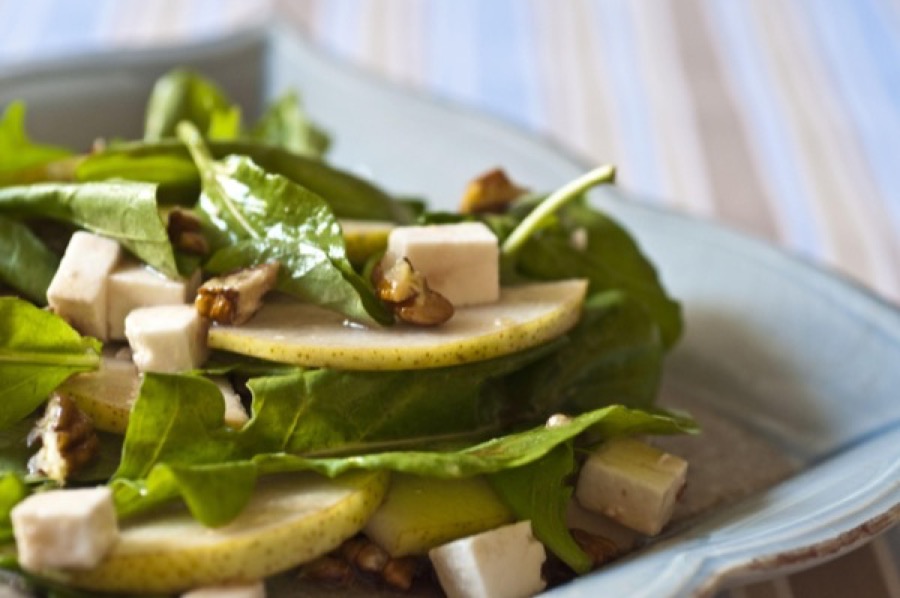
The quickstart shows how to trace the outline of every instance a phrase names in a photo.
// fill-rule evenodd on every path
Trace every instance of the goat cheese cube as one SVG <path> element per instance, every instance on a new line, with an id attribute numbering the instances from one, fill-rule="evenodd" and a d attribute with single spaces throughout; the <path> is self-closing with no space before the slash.
<path id="1" fill-rule="evenodd" d="M 449 598 L 517 598 L 531 596 L 543 590 L 546 585 L 541 576 L 542 563 L 547 559 L 543 545 L 534 538 L 530 521 L 522 521 L 445 544 L 429 551 L 429 557 L 433 565 L 441 586 Z"/>
<path id="2" fill-rule="evenodd" d="M 213 377 L 211 379 L 219 388 L 222 393 L 225 406 L 224 422 L 228 426 L 235 429 L 241 428 L 249 419 L 249 415 L 244 407 L 240 397 L 228 379 L 224 377 Z"/>
<path id="3" fill-rule="evenodd" d="M 424 275 L 429 287 L 446 297 L 455 307 L 494 302 L 499 299 L 499 250 L 497 237 L 483 223 L 461 223 L 442 225 L 397 227 L 390 232 L 385 258 L 382 265 L 386 270 L 400 258 L 407 258 L 416 271 Z"/>
<path id="4" fill-rule="evenodd" d="M 647 535 L 657 535 L 671 517 L 677 497 L 686 483 L 687 461 L 632 438 L 616 438 L 608 441 L 591 454 L 581 469 L 575 491 L 576 500 L 585 508 L 605 515 L 623 525 Z"/>
<path id="5" fill-rule="evenodd" d="M 107 487 L 55 490 L 33 494 L 14 507 L 11 513 L 11 518 L 18 551 L 19 561 L 23 568 L 33 571 L 49 568 L 90 568 L 96 566 L 118 539 L 118 525 L 111 492 Z"/>
<path id="6" fill-rule="evenodd" d="M 125 318 L 125 333 L 132 351 L 133 361 L 140 371 L 147 372 L 176 373 L 197 368 L 204 362 L 207 354 L 207 322 L 196 311 L 192 305 L 174 305 L 146 307 L 135 309 Z"/>
<path id="7" fill-rule="evenodd" d="M 104 340 L 108 340 L 107 310 L 108 277 L 119 261 L 122 252 L 119 245 L 116 241 L 86 232 L 79 231 L 73 234 L 58 268 L 47 290 L 47 301 L 51 309 L 80 332 Z"/>
<path id="8" fill-rule="evenodd" d="M 248 584 L 211 586 L 197 589 L 182 594 L 181 598 L 265 598 L 266 592 L 264 585 L 262 581 Z"/>
<path id="9" fill-rule="evenodd" d="M 108 305 L 107 310 L 109 338 L 115 340 L 125 340 L 124 321 L 128 314 L 136 308 L 160 305 L 178 305 L 192 302 L 200 281 L 199 268 L 190 279 L 171 279 L 149 268 L 138 262 L 129 260 L 110 274 L 108 281 Z"/>

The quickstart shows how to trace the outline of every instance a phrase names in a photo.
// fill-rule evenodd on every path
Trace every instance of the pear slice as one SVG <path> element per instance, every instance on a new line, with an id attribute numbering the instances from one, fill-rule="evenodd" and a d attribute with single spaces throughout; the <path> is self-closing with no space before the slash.
<path id="1" fill-rule="evenodd" d="M 489 530 L 514 521 L 514 514 L 499 498 L 485 479 L 480 477 L 444 479 L 403 474 L 394 474 L 384 502 L 368 521 L 364 530 L 367 536 L 394 557 L 416 554 L 425 554 L 430 549 L 453 540 Z"/>
<path id="2" fill-rule="evenodd" d="M 352 263 L 358 265 L 364 264 L 371 255 L 385 250 L 390 232 L 396 225 L 387 221 L 370 221 L 346 219 L 340 219 L 348 260 Z"/>
<path id="3" fill-rule="evenodd" d="M 579 279 L 503 288 L 498 302 L 459 308 L 450 321 L 436 328 L 418 328 L 399 324 L 389 328 L 369 328 L 348 324 L 341 315 L 311 305 L 294 302 L 272 302 L 259 311 L 253 319 L 241 326 L 214 326 L 209 333 L 209 347 L 274 361 L 308 366 L 358 370 L 390 370 L 440 367 L 485 360 L 536 346 L 564 334 L 578 322 L 587 286 L 587 281 Z"/>
<path id="4" fill-rule="evenodd" d="M 137 369 L 131 361 L 106 357 L 102 358 L 99 370 L 75 375 L 68 379 L 58 390 L 70 397 L 83 412 L 90 416 L 96 428 L 103 431 L 121 434 L 126 430 L 132 406 L 139 393 L 141 379 Z"/>
<path id="5" fill-rule="evenodd" d="M 127 593 L 176 593 L 192 588 L 229 583 L 243 583 L 256 581 L 314 559 L 336 548 L 345 540 L 358 532 L 383 498 L 389 478 L 387 472 L 355 472 L 332 480 L 310 473 L 275 476 L 261 481 L 247 507 L 234 521 L 220 528 L 207 528 L 196 522 L 184 508 L 157 513 L 125 523 L 112 550 L 96 568 L 83 571 L 40 571 L 43 575 L 81 589 Z"/>

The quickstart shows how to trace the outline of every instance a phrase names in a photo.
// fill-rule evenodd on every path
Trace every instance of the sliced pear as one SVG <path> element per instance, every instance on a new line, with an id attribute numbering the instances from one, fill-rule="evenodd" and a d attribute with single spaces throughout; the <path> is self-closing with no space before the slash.
<path id="1" fill-rule="evenodd" d="M 390 231 L 397 225 L 387 221 L 371 221 L 343 219 L 340 222 L 342 230 L 348 259 L 354 264 L 363 264 L 372 255 L 385 249 Z"/>
<path id="2" fill-rule="evenodd" d="M 394 474 L 385 500 L 369 520 L 364 529 L 365 534 L 394 557 L 416 554 L 425 554 L 430 549 L 450 541 L 495 528 L 513 521 L 514 516 L 510 509 L 500 500 L 487 481 L 480 477 L 453 479 L 443 479 L 401 474 Z"/>
<path id="3" fill-rule="evenodd" d="M 565 333 L 578 322 L 587 286 L 585 280 L 569 280 L 503 288 L 499 302 L 460 308 L 449 321 L 436 328 L 419 328 L 403 325 L 374 329 L 347 324 L 342 316 L 311 305 L 294 302 L 272 302 L 259 311 L 251 321 L 239 327 L 215 326 L 209 332 L 209 347 L 274 361 L 309 366 L 359 370 L 418 369 L 453 365 L 489 359 L 542 344 Z"/>
<path id="4" fill-rule="evenodd" d="M 132 406 L 138 395 L 141 380 L 137 369 L 131 361 L 104 357 L 98 370 L 76 375 L 70 378 L 59 388 L 59 392 L 63 393 L 70 397 L 81 410 L 91 417 L 94 425 L 99 430 L 121 434 L 126 430 Z"/>
<path id="5" fill-rule="evenodd" d="M 388 474 L 384 472 L 355 472 L 333 480 L 312 474 L 278 476 L 261 482 L 251 501 L 239 517 L 226 526 L 214 529 L 202 527 L 183 509 L 159 513 L 126 523 L 122 526 L 119 540 L 99 566 L 87 571 L 41 571 L 43 575 L 70 585 L 88 590 L 128 593 L 173 593 L 204 586 L 255 581 L 314 559 L 332 550 L 360 530 L 381 501 L 387 486 Z"/>

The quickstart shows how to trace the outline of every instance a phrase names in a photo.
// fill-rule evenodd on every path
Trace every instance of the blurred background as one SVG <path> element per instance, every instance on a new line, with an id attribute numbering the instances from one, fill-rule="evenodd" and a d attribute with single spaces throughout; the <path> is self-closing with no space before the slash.
<path id="1" fill-rule="evenodd" d="M 565 0 L 27 0 L 0 0 L 0 70 L 18 68 L 36 60 L 205 40 L 275 21 L 298 30 L 322 50 L 400 86 L 488 113 L 541 136 L 587 163 L 616 163 L 622 185 L 640 200 L 708 219 L 768 241 L 847 276 L 892 302 L 900 302 L 900 4 L 895 0 Z M 729 592 L 735 597 L 856 596 L 900 598 L 900 535 L 896 532 L 825 567 Z"/>

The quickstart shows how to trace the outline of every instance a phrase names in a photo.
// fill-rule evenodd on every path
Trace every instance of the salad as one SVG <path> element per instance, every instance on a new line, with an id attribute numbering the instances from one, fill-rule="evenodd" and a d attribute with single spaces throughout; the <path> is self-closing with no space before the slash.
<path id="1" fill-rule="evenodd" d="M 664 357 L 681 335 L 681 312 L 628 232 L 586 200 L 589 189 L 614 180 L 614 168 L 601 167 L 548 193 L 528 191 L 497 169 L 472 179 L 456 213 L 430 211 L 422 199 L 399 198 L 327 162 L 328 136 L 306 115 L 295 93 L 278 98 L 252 125 L 216 84 L 182 68 L 160 78 L 149 97 L 143 140 L 98 140 L 86 155 L 34 141 L 25 133 L 25 105 L 13 102 L 0 119 L 0 411 L 0 568 L 35 592 L 61 595 L 179 594 L 199 587 L 248 584 L 290 570 L 311 583 L 373 584 L 401 589 L 436 582 L 450 595 L 476 595 L 472 574 L 494 595 L 522 595 L 585 574 L 662 528 L 684 478 L 684 463 L 637 440 L 644 435 L 696 432 L 692 419 L 654 406 Z M 484 543 L 501 542 L 519 563 L 534 563 L 536 585 L 518 588 L 503 563 L 480 556 Z M 609 515 L 604 532 L 588 531 L 571 522 L 575 502 Z M 634 498 L 609 504 L 612 489 Z M 457 275 L 441 281 L 438 270 L 452 266 Z M 150 288 L 129 281 L 155 279 Z"/>

